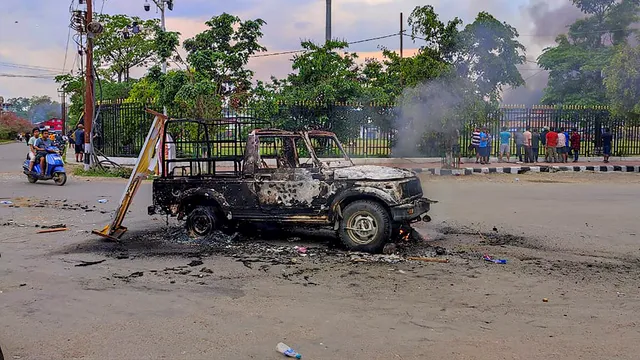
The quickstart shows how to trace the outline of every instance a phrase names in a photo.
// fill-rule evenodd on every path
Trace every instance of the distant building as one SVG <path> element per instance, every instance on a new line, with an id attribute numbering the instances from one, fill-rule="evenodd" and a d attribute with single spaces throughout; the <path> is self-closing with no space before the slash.
<path id="1" fill-rule="evenodd" d="M 35 123 L 34 125 L 41 129 L 46 129 L 50 131 L 61 132 L 62 132 L 62 119 L 56 118 L 51 118 L 51 119 L 39 123 Z"/>

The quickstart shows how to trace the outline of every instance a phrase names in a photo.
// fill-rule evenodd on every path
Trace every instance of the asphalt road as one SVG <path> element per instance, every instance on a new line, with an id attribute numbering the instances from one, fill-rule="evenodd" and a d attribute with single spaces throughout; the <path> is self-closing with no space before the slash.
<path id="1" fill-rule="evenodd" d="M 640 349 L 636 333 L 640 307 L 637 282 L 640 259 L 637 222 L 639 210 L 640 178 L 635 174 L 557 174 L 476 176 L 460 178 L 424 177 L 425 195 L 440 201 L 432 210 L 433 223 L 423 228 L 437 244 L 452 251 L 450 264 L 352 264 L 340 257 L 302 258 L 293 263 L 261 262 L 245 264 L 230 256 L 212 255 L 201 259 L 212 274 L 198 277 L 200 267 L 185 266 L 193 259 L 194 244 L 185 245 L 165 257 L 155 242 L 144 243 L 143 230 L 161 231 L 164 219 L 146 216 L 146 206 L 151 203 L 150 184 L 143 184 L 124 223 L 130 228 L 122 252 L 147 256 L 107 257 L 102 250 L 116 247 L 87 233 L 108 223 L 127 181 L 71 178 L 63 188 L 50 183 L 29 184 L 20 169 L 26 146 L 20 144 L 0 145 L 0 198 L 12 200 L 20 207 L 0 206 L 0 224 L 4 223 L 0 239 L 0 344 L 7 359 L 163 359 L 280 359 L 274 348 L 280 340 L 299 349 L 306 358 L 396 359 L 441 358 L 460 359 L 635 359 Z M 510 259 L 506 266 L 496 266 L 468 256 L 468 249 Z M 35 225 L 67 224 L 68 232 L 37 235 Z M 504 243 L 483 243 L 495 227 L 505 238 Z M 94 266 L 76 267 L 80 261 L 107 260 Z M 323 249 L 324 244 L 305 239 L 302 244 Z M 437 232 L 447 227 L 453 229 L 448 235 Z M 295 244 L 284 242 L 283 248 L 291 248 Z M 140 278 L 127 276 L 142 271 Z"/>

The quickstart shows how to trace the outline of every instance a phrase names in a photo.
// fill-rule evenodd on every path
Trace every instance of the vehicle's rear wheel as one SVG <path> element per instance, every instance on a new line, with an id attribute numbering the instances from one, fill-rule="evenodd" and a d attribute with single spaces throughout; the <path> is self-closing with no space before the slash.
<path id="1" fill-rule="evenodd" d="M 390 237 L 392 231 L 391 226 L 390 213 L 380 204 L 373 201 L 355 201 L 347 206 L 343 211 L 343 219 L 341 220 L 338 232 L 339 238 L 348 249 L 356 251 L 375 252 L 380 252 Z"/>
<path id="2" fill-rule="evenodd" d="M 217 223 L 215 212 L 213 207 L 209 206 L 197 206 L 187 215 L 186 226 L 188 232 L 191 237 L 200 237 L 210 235 L 216 229 Z"/>
<path id="3" fill-rule="evenodd" d="M 31 175 L 27 175 L 27 180 L 28 178 L 29 183 L 35 183 L 37 182 L 37 178 L 35 178 L 35 177 Z"/>
<path id="4" fill-rule="evenodd" d="M 59 186 L 62 186 L 66 184 L 67 178 L 66 173 L 55 173 L 53 177 L 54 183 Z"/>

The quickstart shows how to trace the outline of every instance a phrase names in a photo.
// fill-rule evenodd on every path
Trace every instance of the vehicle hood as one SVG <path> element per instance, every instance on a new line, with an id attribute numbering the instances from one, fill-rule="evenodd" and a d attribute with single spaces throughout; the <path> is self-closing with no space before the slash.
<path id="1" fill-rule="evenodd" d="M 334 180 L 399 180 L 414 177 L 414 173 L 408 170 L 404 169 L 380 166 L 368 165 L 363 165 L 359 166 L 354 166 L 343 168 L 334 169 Z"/>

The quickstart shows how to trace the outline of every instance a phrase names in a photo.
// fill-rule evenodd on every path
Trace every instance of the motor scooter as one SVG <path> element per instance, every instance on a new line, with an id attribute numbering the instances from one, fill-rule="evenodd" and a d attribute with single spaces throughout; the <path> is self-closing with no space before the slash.
<path id="1" fill-rule="evenodd" d="M 30 183 L 35 183 L 38 181 L 53 180 L 56 185 L 63 186 L 67 180 L 66 172 L 64 166 L 64 162 L 62 158 L 59 154 L 59 149 L 56 147 L 49 147 L 46 149 L 49 153 L 45 157 L 45 166 L 46 168 L 43 177 L 41 170 L 40 163 L 34 163 L 33 172 L 29 173 L 29 160 L 28 156 L 23 165 L 23 171 Z"/>

